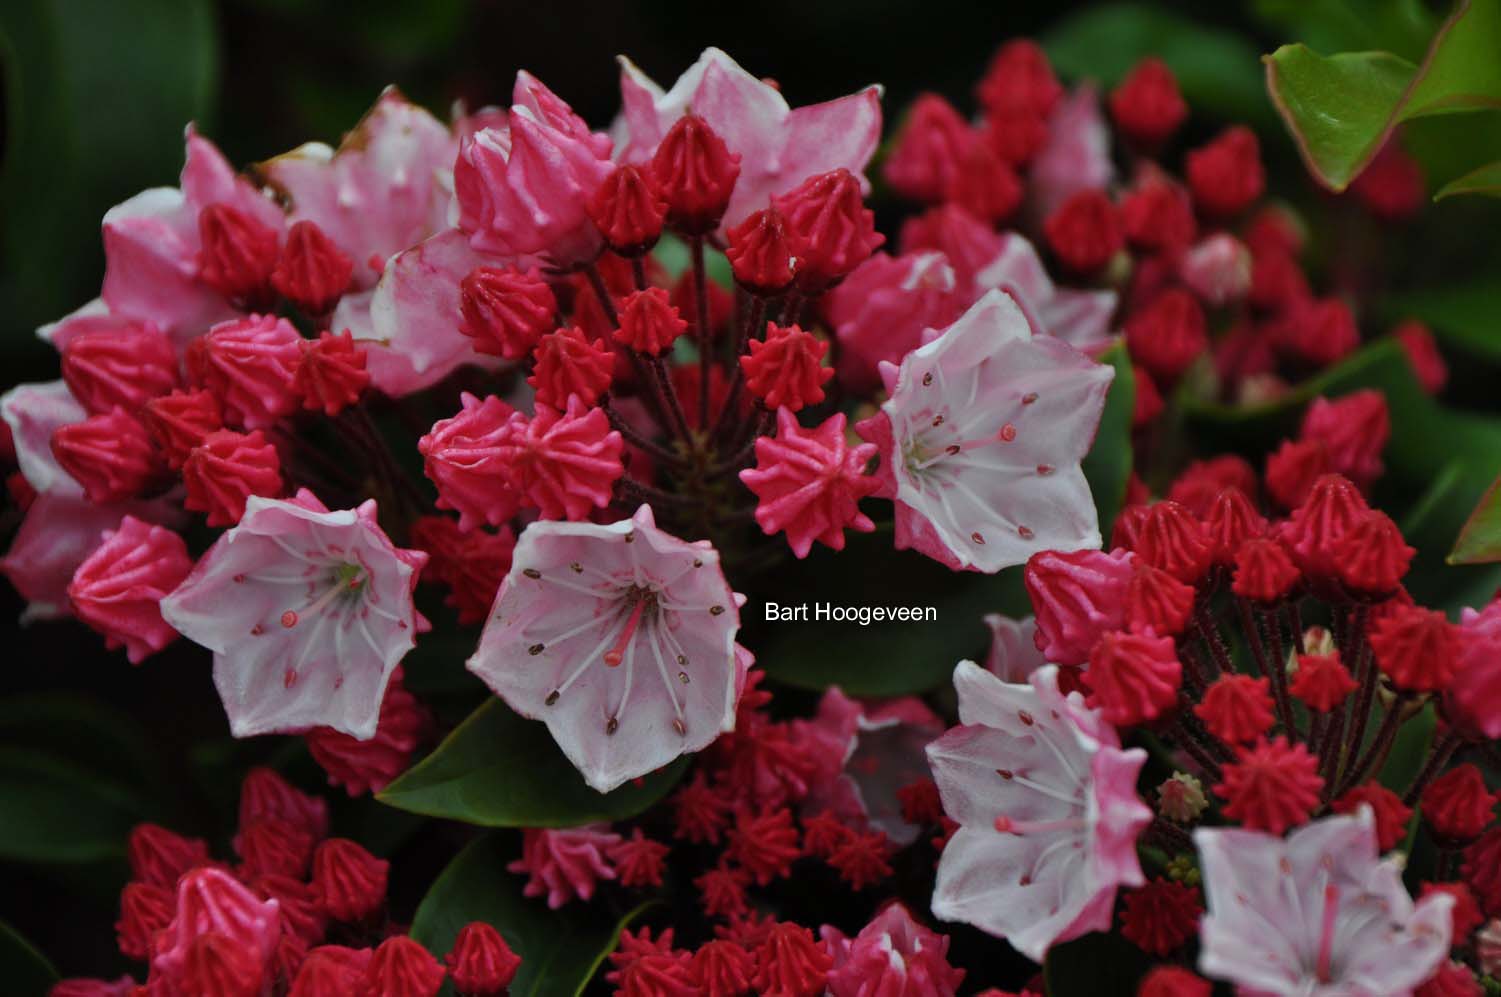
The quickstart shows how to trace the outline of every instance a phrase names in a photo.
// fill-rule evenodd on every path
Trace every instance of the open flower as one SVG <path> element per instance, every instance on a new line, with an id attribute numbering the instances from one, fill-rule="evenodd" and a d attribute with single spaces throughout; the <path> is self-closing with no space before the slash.
<path id="1" fill-rule="evenodd" d="M 374 499 L 352 510 L 330 511 L 305 488 L 289 501 L 250 497 L 239 525 L 223 534 L 180 586 L 161 602 L 162 614 L 181 634 L 214 651 L 214 679 L 236 738 L 323 725 L 364 740 L 374 736 L 386 683 L 426 622 L 415 610 L 411 595 L 427 554 L 395 547 L 377 524 Z"/>
<path id="2" fill-rule="evenodd" d="M 792 109 L 776 87 L 751 75 L 722 50 L 710 47 L 666 92 L 626 58 L 620 58 L 623 130 L 620 157 L 627 162 L 647 161 L 673 124 L 689 111 L 702 118 L 740 159 L 740 174 L 723 221 L 724 228 L 732 226 L 811 176 L 843 168 L 860 178 L 878 143 L 881 125 L 880 86 L 872 86 L 836 100 Z"/>
<path id="3" fill-rule="evenodd" d="M 643 504 L 632 518 L 607 525 L 546 521 L 534 523 L 523 532 L 477 651 L 467 666 L 522 716 L 543 720 L 565 754 L 592 788 L 606 793 L 630 779 L 645 775 L 685 753 L 700 750 L 733 725 L 739 687 L 735 637 L 742 598 L 731 591 L 719 566 L 719 553 L 706 541 L 688 543 L 656 528 L 651 508 Z"/>
<path id="4" fill-rule="evenodd" d="M 999 289 L 1010 293 L 1027 316 L 1034 332 L 1046 332 L 1082 350 L 1093 351 L 1108 345 L 1111 336 L 1110 325 L 1117 305 L 1117 294 L 1110 290 L 1078 290 L 1059 288 L 1053 283 L 1033 245 L 1021 234 L 1009 232 L 1000 236 L 1001 250 L 973 279 L 977 290 Z"/>
<path id="5" fill-rule="evenodd" d="M 1050 945 L 1109 927 L 1117 886 L 1140 886 L 1144 881 L 1135 850 L 1136 837 L 1153 815 L 1135 793 L 1136 776 L 1147 757 L 1142 749 L 1121 750 L 1114 729 L 1085 707 L 1077 694 L 1065 697 L 1057 689 L 1057 669 L 1050 665 L 1033 672 L 1030 685 L 1008 684 L 969 661 L 959 663 L 954 675 L 961 723 L 927 748 L 946 814 L 960 825 L 942 853 L 932 908 L 937 917 L 970 923 L 1007 940 L 1027 957 L 1040 961 Z"/>
<path id="6" fill-rule="evenodd" d="M 1100 536 L 1093 502 L 1080 463 L 1093 441 L 1113 372 L 1055 337 L 1034 335 L 1011 296 L 992 290 L 930 343 L 906 355 L 899 369 L 884 363 L 881 370 L 891 396 L 878 415 L 859 423 L 860 434 L 880 447 L 883 496 L 895 499 L 896 547 L 918 550 L 954 568 L 993 572 L 1022 562 L 1039 550 L 1099 547 Z"/>
<path id="7" fill-rule="evenodd" d="M 1415 904 L 1402 883 L 1400 861 L 1379 858 L 1375 821 L 1369 807 L 1363 806 L 1352 816 L 1330 816 L 1298 829 L 1286 838 L 1244 829 L 1206 828 L 1195 832 L 1208 908 L 1201 927 L 1200 971 L 1256 993 L 1286 997 L 1335 997 L 1342 994 L 1373 993 L 1402 997 L 1429 978 L 1447 957 L 1450 948 L 1452 895 L 1434 891 Z"/>

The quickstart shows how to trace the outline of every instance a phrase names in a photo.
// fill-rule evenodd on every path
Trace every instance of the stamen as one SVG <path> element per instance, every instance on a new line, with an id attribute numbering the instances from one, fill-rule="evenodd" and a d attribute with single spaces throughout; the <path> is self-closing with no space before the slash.
<path id="1" fill-rule="evenodd" d="M 1321 919 L 1321 926 L 1316 965 L 1316 977 L 1320 983 L 1332 983 L 1332 951 L 1338 911 L 1339 889 L 1333 882 L 1326 884 L 1324 891 L 1324 906 Z"/>
<path id="2" fill-rule="evenodd" d="M 960 441 L 947 445 L 941 452 L 918 463 L 915 469 L 922 470 L 942 461 L 944 458 L 956 456 L 964 452 L 999 443 L 1008 443 L 1015 440 L 1017 433 L 1015 426 L 1007 422 L 993 435 Z"/>
<path id="3" fill-rule="evenodd" d="M 994 827 L 998 833 L 1020 836 L 1031 834 L 1044 834 L 1062 831 L 1077 831 L 1087 829 L 1087 821 L 1082 818 L 1069 818 L 1051 821 L 1018 821 L 1006 816 L 1002 815 L 995 818 Z"/>

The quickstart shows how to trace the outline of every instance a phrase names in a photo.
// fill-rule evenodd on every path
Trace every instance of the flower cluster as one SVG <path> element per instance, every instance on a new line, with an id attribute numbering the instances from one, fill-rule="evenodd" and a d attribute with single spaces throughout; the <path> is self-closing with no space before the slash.
<path id="1" fill-rule="evenodd" d="M 1501 832 L 1481 762 L 1501 733 L 1501 601 L 1452 622 L 1402 587 L 1416 551 L 1372 500 L 1392 422 L 1379 391 L 1316 399 L 1262 470 L 1233 453 L 1175 465 L 1170 404 L 1268 402 L 1360 345 L 1355 303 L 1311 290 L 1299 219 L 1269 200 L 1256 136 L 1240 125 L 1183 148 L 1187 107 L 1167 66 L 1146 59 L 1110 92 L 1061 85 L 1038 45 L 1003 45 L 978 85 L 973 118 L 931 93 L 908 108 L 877 167 L 888 191 L 916 206 L 887 241 L 866 201 L 882 124 L 879 86 L 801 108 L 714 48 L 666 89 L 622 59 L 618 121 L 598 132 L 535 76 L 517 73 L 508 108 L 460 109 L 447 124 L 388 90 L 337 149 L 313 142 L 238 172 L 192 127 L 179 188 L 146 191 L 106 214 L 101 297 L 41 331 L 60 354 L 61 380 L 13 388 L 1 399 L 26 519 L 1 565 L 36 618 L 75 617 L 139 665 L 181 636 L 213 653 L 213 682 L 234 738 L 291 734 L 349 796 L 380 793 L 432 747 L 443 763 L 446 716 L 420 696 L 434 626 L 461 631 L 468 694 L 542 726 L 591 794 L 630 794 L 671 776 L 661 800 L 520 828 L 500 888 L 561 916 L 588 905 L 621 917 L 651 896 L 671 900 L 620 936 L 604 976 L 623 995 L 949 996 L 990 969 L 949 956 L 951 936 L 1000 937 L 1030 961 L 1090 932 L 1114 931 L 1156 963 L 1141 994 L 1208 994 L 1211 978 L 1256 994 L 1470 993 L 1501 967 Z M 119 950 L 147 967 L 145 994 L 279 994 L 501 994 L 532 952 L 481 919 L 438 954 L 395 924 L 384 861 L 330 832 L 327 805 L 258 768 L 243 786 L 234 862 L 212 861 L 206 844 L 148 825 L 133 834 Z M 772 685 L 741 641 L 741 609 L 767 567 L 860 546 L 979 575 L 1019 575 L 1033 615 L 993 616 L 986 664 L 959 663 L 950 697 L 855 698 L 827 685 L 809 714 Z M 1122 513 L 1102 524 L 1085 467 L 1119 372 L 1134 382 L 1136 465 Z M 1388 221 L 1416 211 L 1395 146 L 1356 196 Z M 1414 900 L 1390 851 L 1419 834 L 1438 851 L 1437 872 Z M 1394 330 L 1430 392 L 1446 375 L 1425 329 Z M 1388 758 L 1434 727 L 1423 763 L 1393 790 Z M 801 909 L 803 884 L 851 898 L 854 914 Z M 134 992 L 135 984 L 67 982 L 56 993 Z"/>
<path id="2" fill-rule="evenodd" d="M 73 979 L 57 984 L 54 994 L 176 994 L 259 995 L 401 994 L 407 997 L 434 997 L 447 979 L 458 994 L 491 997 L 506 993 L 521 963 L 497 930 L 482 921 L 466 925 L 441 960 L 390 920 L 387 904 L 389 864 L 350 839 L 331 837 L 327 802 L 298 790 L 269 768 L 252 769 L 241 786 L 233 862 L 214 860 L 206 843 L 155 824 L 140 824 L 131 832 L 128 849 L 131 878 L 120 895 L 116 938 L 122 956 L 146 967 L 145 984 L 138 986 L 130 976 L 114 982 Z"/>

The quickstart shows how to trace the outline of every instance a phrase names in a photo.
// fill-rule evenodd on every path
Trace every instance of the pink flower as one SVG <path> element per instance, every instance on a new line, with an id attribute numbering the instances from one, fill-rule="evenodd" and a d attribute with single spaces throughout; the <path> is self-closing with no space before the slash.
<path id="1" fill-rule="evenodd" d="M 183 539 L 175 532 L 126 515 L 117 528 L 104 534 L 103 542 L 78 566 L 67 591 L 78 618 L 105 636 L 107 648 L 125 647 L 130 663 L 137 664 L 174 641 L 178 633 L 162 619 L 160 600 L 178 586 L 193 567 Z"/>
<path id="2" fill-rule="evenodd" d="M 1007 683 L 1025 683 L 1034 671 L 1048 662 L 1037 646 L 1037 623 L 1033 616 L 1015 619 L 999 614 L 986 614 L 983 619 L 991 634 L 991 644 L 984 663 L 985 669 Z"/>
<path id="3" fill-rule="evenodd" d="M 598 880 L 615 880 L 616 872 L 606 856 L 622 840 L 620 836 L 609 831 L 606 823 L 566 829 L 527 829 L 524 833 L 522 857 L 507 865 L 508 871 L 529 875 L 522 894 L 529 897 L 546 896 L 549 909 L 556 909 L 575 899 L 591 900 Z"/>
<path id="4" fill-rule="evenodd" d="M 39 495 L 83 497 L 83 487 L 58 463 L 51 446 L 51 439 L 57 429 L 84 421 L 89 413 L 74 397 L 64 382 L 20 384 L 0 396 L 0 415 L 9 429 L 19 470 L 27 482 Z"/>
<path id="5" fill-rule="evenodd" d="M 773 196 L 786 193 L 811 176 L 842 168 L 849 170 L 868 188 L 863 172 L 880 139 L 880 86 L 871 86 L 847 97 L 793 109 L 775 87 L 751 75 L 720 49 L 710 47 L 666 92 L 627 59 L 620 57 L 623 133 L 618 157 L 636 164 L 648 160 L 671 126 L 688 111 L 704 119 L 740 159 L 740 175 L 721 225 L 727 229 L 768 204 Z"/>
<path id="6" fill-rule="evenodd" d="M 827 980 L 828 992 L 834 997 L 953 997 L 966 972 L 951 966 L 946 959 L 950 939 L 921 925 L 900 902 L 894 902 L 878 914 L 851 940 L 831 924 L 820 928 L 820 937 L 834 959 Z"/>
<path id="7" fill-rule="evenodd" d="M 1328 454 L 1330 469 L 1351 479 L 1358 487 L 1366 488 L 1380 476 L 1383 470 L 1381 455 L 1390 437 L 1390 420 L 1386 398 L 1381 392 L 1373 389 L 1361 389 L 1333 400 L 1323 397 L 1316 398 L 1306 411 L 1299 436 L 1304 440 L 1315 440 L 1322 444 Z"/>
<path id="8" fill-rule="evenodd" d="M 1057 689 L 1057 669 L 1049 665 L 1033 673 L 1030 685 L 1008 685 L 967 660 L 954 671 L 961 723 L 927 748 L 946 814 L 960 825 L 942 853 L 932 908 L 938 918 L 967 922 L 1007 940 L 1020 952 L 1039 963 L 1050 946 L 1110 926 L 1117 886 L 1141 886 L 1145 880 L 1136 855 L 1136 837 L 1152 818 L 1152 811 L 1135 795 L 1135 780 L 1147 756 L 1141 748 L 1121 750 L 1116 732 L 1074 694 L 1065 698 Z"/>
<path id="9" fill-rule="evenodd" d="M 877 449 L 866 443 L 850 449 L 846 441 L 846 419 L 840 412 L 813 429 L 804 431 L 791 411 L 780 408 L 776 437 L 762 436 L 755 443 L 757 466 L 740 472 L 739 477 L 758 498 L 756 521 L 768 536 L 785 530 L 792 550 L 799 559 L 807 556 L 815 539 L 836 551 L 845 548 L 844 528 L 867 532 L 874 531 L 874 523 L 858 509 L 858 501 L 878 488 L 880 483 L 863 471 Z"/>
<path id="10" fill-rule="evenodd" d="M 1221 232 L 1205 238 L 1184 252 L 1177 264 L 1179 278 L 1204 302 L 1216 308 L 1243 299 L 1250 290 L 1252 275 L 1252 256 L 1247 247 L 1232 235 Z"/>
<path id="11" fill-rule="evenodd" d="M 592 788 L 604 793 L 709 744 L 720 733 L 733 729 L 740 671 L 735 654 L 741 597 L 731 591 L 720 568 L 718 552 L 705 540 L 690 544 L 656 528 L 651 508 L 643 504 L 633 518 L 608 525 L 536 521 L 522 533 L 479 646 L 467 666 L 522 716 L 543 720 L 563 751 Z"/>
<path id="12" fill-rule="evenodd" d="M 851 391 L 870 392 L 880 387 L 879 362 L 899 363 L 906 354 L 920 346 L 926 329 L 947 327 L 964 310 L 966 292 L 957 291 L 954 272 L 941 252 L 906 253 L 895 258 L 881 252 L 869 258 L 825 296 L 825 309 L 839 342 L 837 375 Z"/>
<path id="13" fill-rule="evenodd" d="M 470 245 L 479 252 L 506 256 L 541 255 L 562 269 L 593 260 L 603 242 L 588 214 L 588 203 L 611 172 L 608 139 L 592 134 L 563 101 L 525 72 L 518 74 L 507 130 L 488 128 L 462 139 L 454 172 L 454 185 L 459 207 L 459 225 L 469 236 Z"/>
<path id="14" fill-rule="evenodd" d="M 260 172 L 290 203 L 288 222 L 313 221 L 354 263 L 354 287 L 365 290 L 374 285 L 388 259 L 448 227 L 447 210 L 451 198 L 440 177 L 453 166 L 458 143 L 446 126 L 393 88 L 387 88 L 335 151 L 324 143 L 311 142 L 260 164 Z"/>
<path id="15" fill-rule="evenodd" d="M 1057 104 L 1048 119 L 1047 140 L 1033 161 L 1028 177 L 1029 193 L 1040 217 L 1046 217 L 1076 193 L 1089 190 L 1105 190 L 1113 179 L 1109 131 L 1100 108 L 1098 93 L 1092 85 L 1082 85 Z"/>
<path id="16" fill-rule="evenodd" d="M 154 323 L 180 347 L 212 324 L 235 314 L 221 294 L 199 279 L 199 214 L 207 207 L 220 204 L 279 234 L 285 223 L 281 209 L 246 180 L 238 176 L 213 143 L 199 136 L 190 124 L 186 132 L 186 159 L 178 188 L 153 188 L 137 195 L 107 211 L 102 224 L 106 264 L 101 298 L 111 315 Z"/>
<path id="17" fill-rule="evenodd" d="M 1111 337 L 1111 324 L 1117 304 L 1117 294 L 1108 290 L 1073 290 L 1056 288 L 1035 249 L 1025 237 L 1013 232 L 1001 235 L 999 253 L 974 276 L 976 290 L 998 289 L 1009 293 L 1027 316 L 1034 333 L 1043 332 L 1057 337 L 1081 350 L 1095 351 L 1109 344 Z"/>
<path id="18" fill-rule="evenodd" d="M 157 938 L 151 960 L 152 977 L 178 978 L 187 969 L 189 950 L 196 939 L 210 934 L 221 935 L 245 948 L 263 970 L 269 965 L 281 931 L 279 905 L 276 900 L 262 900 L 224 870 L 210 866 L 203 866 L 186 873 L 176 885 L 176 913 L 171 923 Z"/>
<path id="19" fill-rule="evenodd" d="M 226 420 L 250 430 L 267 428 L 299 408 L 299 399 L 293 389 L 296 370 L 302 358 L 302 338 L 293 325 L 282 317 L 252 315 L 216 325 L 188 351 L 188 367 L 197 382 L 213 391 L 222 403 Z"/>
<path id="20" fill-rule="evenodd" d="M 517 413 L 508 420 L 505 447 L 514 484 L 526 497 L 528 504 L 537 506 L 543 519 L 583 520 L 595 509 L 604 509 L 611 501 L 614 483 L 623 475 L 621 456 L 625 444 L 619 432 L 611 429 L 603 409 L 587 407 L 576 395 L 571 395 L 565 413 L 538 404 L 536 416 L 529 420 Z"/>
<path id="21" fill-rule="evenodd" d="M 74 397 L 80 400 L 91 413 L 105 413 L 117 406 L 133 412 L 152 398 L 169 393 L 178 384 L 178 361 L 170 341 L 153 324 L 133 325 L 117 330 L 101 330 L 73 336 L 62 349 L 61 373 Z"/>
<path id="22" fill-rule="evenodd" d="M 916 697 L 902 697 L 877 705 L 865 705 L 847 696 L 836 686 L 826 691 L 812 720 L 794 721 L 795 736 L 820 769 L 803 807 L 810 815 L 829 810 L 847 824 L 862 827 L 869 822 L 899 847 L 912 843 L 922 829 L 904 821 L 898 791 L 928 775 L 923 748 L 942 732 L 942 720 Z"/>
<path id="23" fill-rule="evenodd" d="M 499 526 L 513 517 L 520 508 L 521 497 L 516 488 L 507 447 L 510 421 L 516 410 L 493 395 L 482 400 L 464 391 L 461 395 L 462 410 L 451 418 L 438 421 L 419 441 L 418 448 L 425 459 L 424 472 L 438 489 L 437 507 L 460 513 L 460 528 L 467 531 L 485 524 Z"/>
<path id="24" fill-rule="evenodd" d="M 1023 579 L 1036 616 L 1035 638 L 1039 651 L 1052 663 L 1073 666 L 1084 665 L 1101 634 L 1125 627 L 1128 590 L 1134 573 L 1135 554 L 1117 549 L 1107 553 L 1099 550 L 1043 551 L 1028 560 Z"/>
<path id="25" fill-rule="evenodd" d="M 859 424 L 860 434 L 880 446 L 884 495 L 896 502 L 896 547 L 916 549 L 948 565 L 991 573 L 1023 561 L 1038 549 L 1096 547 L 1101 542 L 1093 503 L 1080 464 L 1093 439 L 1113 372 L 1056 338 L 1033 335 L 1023 314 L 1009 295 L 991 291 L 937 338 L 905 357 L 899 370 L 888 363 L 881 368 L 890 396 L 878 415 Z"/>
<path id="26" fill-rule="evenodd" d="M 1325 817 L 1293 832 L 1286 838 L 1238 828 L 1204 828 L 1195 832 L 1208 910 L 1201 924 L 1200 971 L 1252 992 L 1280 997 L 1369 993 L 1404 997 L 1436 971 L 1450 952 L 1452 895 L 1434 891 L 1415 904 L 1402 883 L 1400 860 L 1380 858 L 1371 808 L 1363 805 L 1354 815 Z"/>
<path id="27" fill-rule="evenodd" d="M 162 602 L 162 614 L 181 634 L 215 651 L 214 679 L 236 738 L 326 725 L 362 740 L 374 736 L 386 683 L 426 622 L 415 610 L 411 596 L 427 554 L 396 548 L 377 524 L 374 499 L 352 510 L 330 511 L 305 488 L 289 501 L 250 497 L 239 525 L 223 534 L 202 558 L 187 579 Z"/>

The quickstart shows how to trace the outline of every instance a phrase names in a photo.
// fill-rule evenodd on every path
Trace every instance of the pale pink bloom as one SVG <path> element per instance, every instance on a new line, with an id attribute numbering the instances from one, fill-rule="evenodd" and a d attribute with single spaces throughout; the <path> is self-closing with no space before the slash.
<path id="1" fill-rule="evenodd" d="M 209 933 L 221 934 L 244 946 L 263 966 L 269 965 L 281 934 L 280 904 L 274 899 L 263 900 L 223 869 L 211 866 L 202 866 L 185 873 L 177 883 L 175 913 L 171 922 L 159 935 L 153 947 L 151 976 L 172 979 L 184 969 L 189 949 L 196 938 Z"/>
<path id="2" fill-rule="evenodd" d="M 751 75 L 720 49 L 710 47 L 666 92 L 623 55 L 620 59 L 623 134 L 617 158 L 636 163 L 647 161 L 675 122 L 689 111 L 703 119 L 740 158 L 740 174 L 721 226 L 727 229 L 770 203 L 771 197 L 789 192 L 808 177 L 843 168 L 859 177 L 863 190 L 869 188 L 863 172 L 879 142 L 881 125 L 880 86 L 868 86 L 860 92 L 822 103 L 792 109 L 777 88 Z"/>
<path id="3" fill-rule="evenodd" d="M 507 129 L 485 128 L 462 140 L 453 173 L 459 223 L 476 252 L 505 256 L 539 255 L 563 269 L 592 260 L 603 242 L 585 208 L 611 169 L 608 138 L 592 134 L 566 103 L 525 72 L 518 74 Z"/>
<path id="4" fill-rule="evenodd" d="M 828 992 L 833 997 L 953 997 L 966 972 L 951 966 L 946 959 L 950 938 L 927 928 L 915 920 L 908 909 L 899 902 L 893 902 L 878 914 L 851 940 L 831 924 L 822 926 L 820 936 L 833 959 L 827 982 Z"/>
<path id="5" fill-rule="evenodd" d="M 987 614 L 982 618 L 991 635 L 991 642 L 985 661 L 985 668 L 1003 681 L 1013 683 L 1026 683 L 1033 671 L 1047 663 L 1046 658 L 1036 645 L 1037 623 L 1033 616 L 1016 619 L 999 614 Z"/>
<path id="6" fill-rule="evenodd" d="M 1140 748 L 1121 750 L 1116 732 L 1075 693 L 1065 698 L 1057 688 L 1057 668 L 1048 665 L 1034 672 L 1028 685 L 1005 683 L 967 660 L 959 664 L 954 675 L 960 723 L 927 748 L 946 814 L 961 825 L 942 853 L 932 907 L 937 917 L 969 923 L 1007 940 L 1020 952 L 1039 963 L 1050 946 L 1110 926 L 1117 887 L 1144 883 L 1136 852 L 1136 838 L 1152 818 L 1152 812 L 1135 794 L 1135 781 L 1147 754 Z"/>
<path id="7" fill-rule="evenodd" d="M 977 276 L 996 259 L 1006 244 L 1005 237 L 955 203 L 949 202 L 906 220 L 901 229 L 900 245 L 904 255 L 926 250 L 940 252 L 955 274 L 956 288 L 963 302 L 972 303 L 985 289 L 977 289 Z"/>
<path id="8" fill-rule="evenodd" d="M 878 415 L 859 424 L 860 434 L 880 447 L 883 496 L 895 499 L 896 547 L 916 549 L 952 567 L 991 573 L 1025 561 L 1036 550 L 1099 547 L 1100 537 L 1094 504 L 1080 463 L 1092 444 L 1113 372 L 1055 337 L 1034 334 L 1011 296 L 993 290 L 932 341 L 907 355 L 899 367 L 884 363 L 881 371 L 890 395 Z"/>
<path id="9" fill-rule="evenodd" d="M 1325 817 L 1295 830 L 1287 838 L 1239 828 L 1204 828 L 1195 832 L 1208 912 L 1201 923 L 1199 969 L 1209 976 L 1233 982 L 1244 992 L 1269 997 L 1336 997 L 1359 994 L 1405 997 L 1435 972 L 1450 953 L 1452 896 L 1436 891 L 1415 904 L 1403 884 L 1400 858 L 1380 858 L 1372 810 L 1364 805 L 1354 815 Z"/>
<path id="10" fill-rule="evenodd" d="M 81 495 L 39 494 L 31 505 L 0 564 L 0 570 L 28 603 L 21 616 L 22 622 L 62 618 L 73 614 L 67 591 L 77 567 L 103 542 L 105 533 L 116 528 L 127 514 L 152 522 L 170 523 L 182 515 L 180 507 L 167 498 L 102 506 L 87 501 Z"/>
<path id="11" fill-rule="evenodd" d="M 830 811 L 846 822 L 860 827 L 868 823 L 884 832 L 898 846 L 910 845 L 922 829 L 904 821 L 897 791 L 928 776 L 924 747 L 943 732 L 942 720 L 916 697 L 902 697 L 879 704 L 866 705 L 845 695 L 837 686 L 826 690 L 813 719 L 794 721 L 794 730 L 818 769 L 804 808 L 809 814 Z"/>
<path id="12" fill-rule="evenodd" d="M 1117 302 L 1116 292 L 1109 290 L 1071 290 L 1055 286 L 1033 245 L 1021 234 L 1010 232 L 1000 235 L 1000 251 L 974 278 L 977 291 L 997 289 L 1010 293 L 1027 316 L 1034 330 L 1052 335 L 1084 351 L 1094 352 L 1108 345 L 1112 340 L 1111 325 Z"/>
<path id="13" fill-rule="evenodd" d="M 880 386 L 878 366 L 882 360 L 898 364 L 907 353 L 921 345 L 925 330 L 945 327 L 957 318 L 967 304 L 968 290 L 958 290 L 954 272 L 941 252 L 930 251 L 904 254 L 896 258 L 881 252 L 870 257 L 825 296 L 825 311 L 839 341 L 838 376 L 852 392 L 871 392 Z"/>
<path id="14" fill-rule="evenodd" d="M 1184 252 L 1178 262 L 1178 277 L 1197 295 L 1212 307 L 1221 307 L 1244 298 L 1250 289 L 1252 274 L 1252 258 L 1249 249 L 1230 233 L 1220 232 L 1201 240 Z"/>
<path id="15" fill-rule="evenodd" d="M 181 634 L 214 651 L 214 679 L 235 737 L 327 726 L 362 740 L 374 736 L 386 683 L 427 622 L 414 609 L 412 594 L 427 554 L 395 547 L 378 525 L 374 499 L 352 510 L 330 511 L 306 488 L 290 501 L 251 496 L 239 525 L 220 536 L 183 583 L 162 602 L 162 614 Z"/>
<path id="16" fill-rule="evenodd" d="M 1056 106 L 1049 119 L 1047 141 L 1034 159 L 1028 177 L 1028 194 L 1038 217 L 1046 217 L 1073 194 L 1087 190 L 1102 190 L 1109 186 L 1113 178 L 1109 131 L 1101 111 L 1097 91 L 1093 85 L 1086 84 L 1078 87 Z"/>
<path id="17" fill-rule="evenodd" d="M 447 214 L 452 197 L 446 181 L 457 151 L 457 141 L 448 128 L 424 109 L 409 102 L 395 87 L 388 87 L 336 150 L 323 143 L 311 142 L 259 165 L 269 184 L 290 200 L 288 223 L 310 219 L 354 262 L 354 285 L 358 290 L 373 287 L 389 258 L 448 227 Z"/>
<path id="18" fill-rule="evenodd" d="M 508 864 L 507 871 L 525 874 L 529 877 L 522 894 L 528 897 L 546 896 L 549 909 L 556 909 L 575 899 L 591 900 L 598 880 L 615 880 L 616 871 L 607 856 L 613 847 L 621 842 L 621 836 L 612 832 L 606 823 L 563 829 L 525 829 L 522 857 Z"/>
<path id="19" fill-rule="evenodd" d="M 10 431 L 20 472 L 32 489 L 40 495 L 83 498 L 83 486 L 57 462 L 51 448 L 51 438 L 56 429 L 86 420 L 88 412 L 73 396 L 64 381 L 59 380 L 51 382 L 20 384 L 0 396 L 0 414 Z"/>
<path id="20" fill-rule="evenodd" d="M 198 135 L 191 124 L 186 131 L 186 161 L 180 177 L 180 188 L 151 188 L 108 210 L 102 223 L 106 265 L 101 298 L 111 313 L 130 319 L 154 322 L 180 348 L 213 323 L 233 317 L 235 312 L 217 291 L 198 280 L 199 213 L 209 205 L 224 204 L 279 232 L 286 227 L 282 209 L 234 171 L 213 143 Z"/>
<path id="21" fill-rule="evenodd" d="M 1462 610 L 1460 627 L 1461 649 L 1460 667 L 1445 693 L 1445 707 L 1450 719 L 1490 738 L 1501 737 L 1501 598 L 1496 598 L 1479 610 L 1467 607 Z"/>
<path id="22" fill-rule="evenodd" d="M 37 336 L 60 352 L 74 339 L 87 333 L 98 332 L 118 332 L 129 333 L 142 327 L 155 328 L 155 323 L 148 320 L 138 320 L 112 312 L 101 298 L 95 298 L 62 318 L 37 328 Z"/>
<path id="23" fill-rule="evenodd" d="M 718 552 L 706 541 L 687 543 L 656 527 L 651 508 L 643 504 L 632 518 L 608 525 L 553 521 L 534 522 L 524 530 L 469 668 L 522 716 L 543 720 L 566 756 L 594 789 L 604 793 L 661 767 L 683 754 L 700 750 L 734 725 L 739 676 L 735 640 L 743 598 L 730 590 L 720 566 Z"/>

